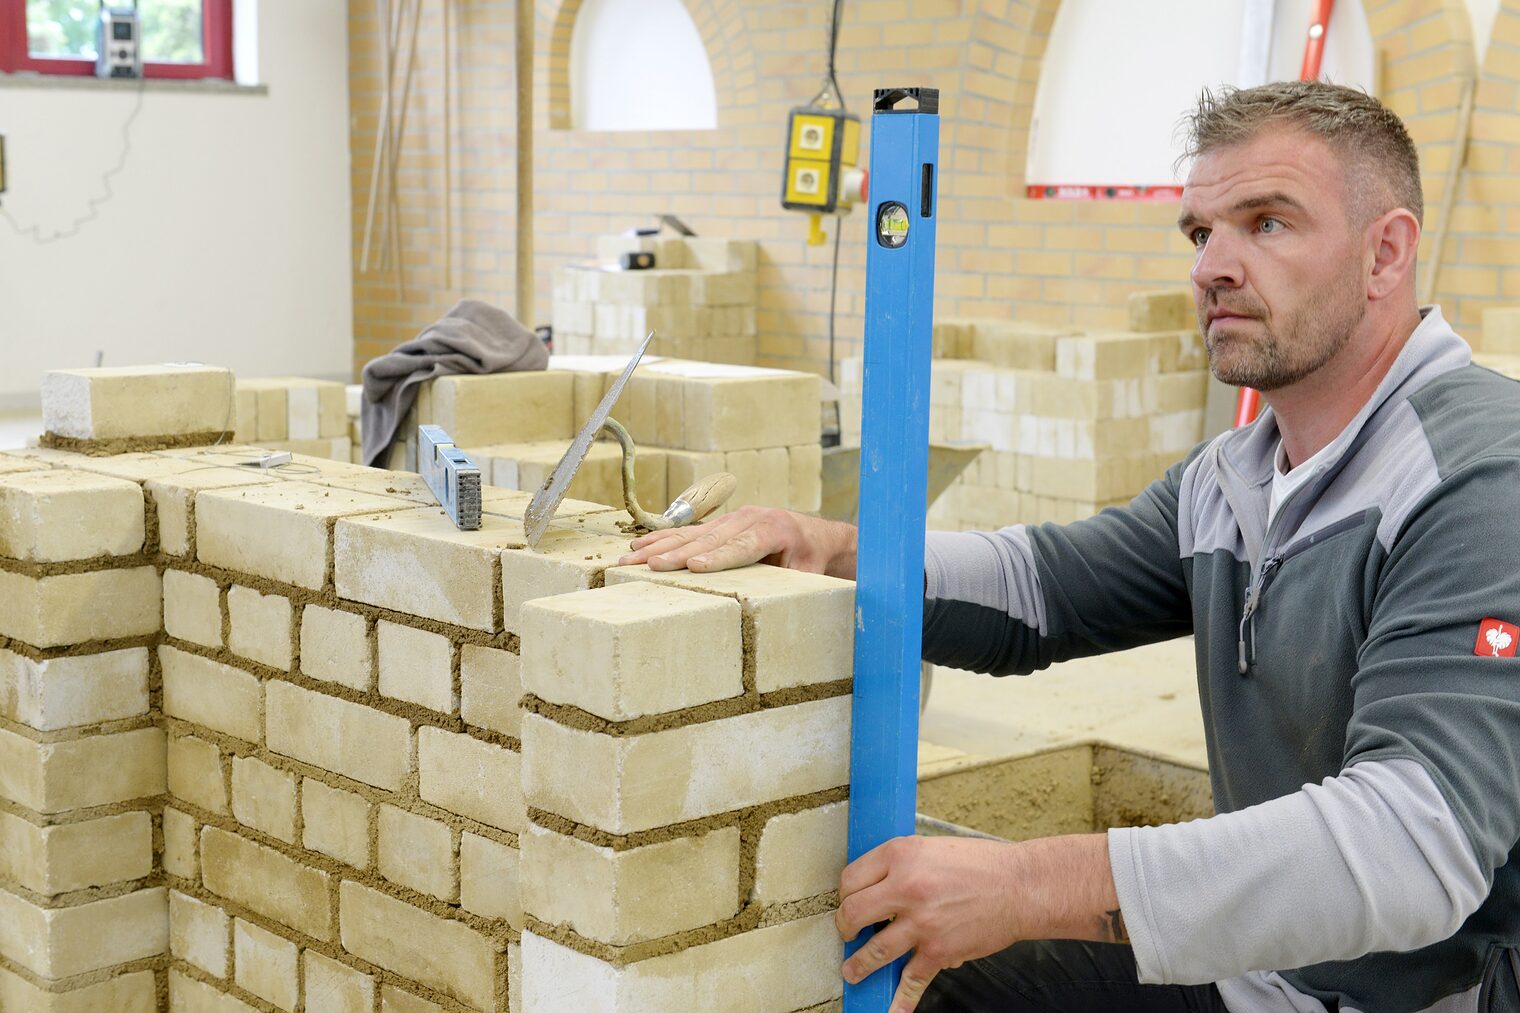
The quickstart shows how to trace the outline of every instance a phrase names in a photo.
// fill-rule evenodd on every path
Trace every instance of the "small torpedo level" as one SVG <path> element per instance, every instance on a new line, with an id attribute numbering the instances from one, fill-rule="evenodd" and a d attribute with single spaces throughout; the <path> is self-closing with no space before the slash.
<path id="1" fill-rule="evenodd" d="M 851 861 L 892 838 L 915 833 L 917 757 L 933 295 L 936 236 L 936 186 L 939 125 L 937 88 L 876 90 L 871 129 L 872 218 L 868 243 L 859 525 L 857 569 L 848 854 Z M 844 984 L 844 1013 L 885 1013 L 896 990 L 906 958 L 902 958 L 856 985 Z M 869 928 L 846 948 L 851 954 L 871 936 Z"/>
<path id="2" fill-rule="evenodd" d="M 472 459 L 456 447 L 446 431 L 435 425 L 420 425 L 418 432 L 418 470 L 423 479 L 457 527 L 463 530 L 480 529 L 482 508 L 480 471 Z"/>

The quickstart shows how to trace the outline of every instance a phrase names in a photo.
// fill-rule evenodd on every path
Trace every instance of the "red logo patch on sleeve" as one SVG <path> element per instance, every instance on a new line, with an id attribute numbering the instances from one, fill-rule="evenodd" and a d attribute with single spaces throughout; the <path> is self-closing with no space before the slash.
<path id="1" fill-rule="evenodd" d="M 1485 618 L 1480 625 L 1474 651 L 1476 655 L 1494 657 L 1515 657 L 1517 652 L 1517 641 L 1520 641 L 1520 626 L 1491 618 Z"/>

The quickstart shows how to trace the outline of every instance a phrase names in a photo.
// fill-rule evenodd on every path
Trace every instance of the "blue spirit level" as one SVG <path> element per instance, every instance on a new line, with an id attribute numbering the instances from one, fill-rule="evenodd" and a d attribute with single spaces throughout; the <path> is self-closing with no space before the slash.
<path id="1" fill-rule="evenodd" d="M 851 862 L 889 839 L 914 833 L 917 740 L 923 594 L 923 559 L 927 473 L 939 117 L 937 88 L 879 89 L 875 94 L 871 133 L 872 218 L 868 243 L 860 495 L 848 847 Z M 881 1013 L 888 1008 L 906 960 L 900 959 L 844 991 L 844 1013 Z M 853 953 L 872 934 L 869 929 L 847 948 Z"/>

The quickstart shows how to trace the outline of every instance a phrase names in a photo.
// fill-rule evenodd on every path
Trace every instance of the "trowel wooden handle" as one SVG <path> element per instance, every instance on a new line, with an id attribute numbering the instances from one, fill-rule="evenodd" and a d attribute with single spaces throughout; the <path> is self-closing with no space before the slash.
<path id="1" fill-rule="evenodd" d="M 692 515 L 692 523 L 698 522 L 725 503 L 737 489 L 737 478 L 730 473 L 720 472 L 702 478 L 681 493 L 677 500 L 682 501 L 689 505 Z"/>

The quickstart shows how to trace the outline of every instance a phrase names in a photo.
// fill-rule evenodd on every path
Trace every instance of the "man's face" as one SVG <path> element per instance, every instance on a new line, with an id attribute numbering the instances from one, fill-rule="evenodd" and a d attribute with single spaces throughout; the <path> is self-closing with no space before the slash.
<path id="1" fill-rule="evenodd" d="M 1270 126 L 1251 140 L 1204 155 L 1195 162 L 1184 189 L 1178 226 L 1198 249 L 1191 275 L 1200 328 L 1209 352 L 1212 371 L 1222 382 L 1270 391 L 1289 386 L 1323 366 L 1343 348 L 1366 311 L 1366 287 L 1359 238 L 1348 217 L 1345 170 L 1324 142 L 1297 129 Z"/>

